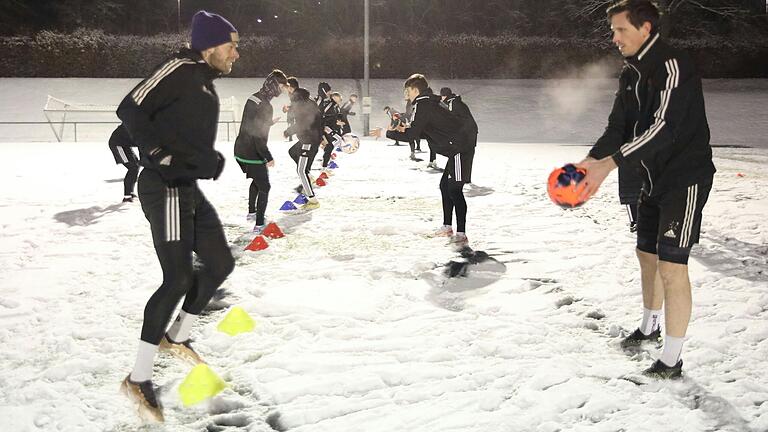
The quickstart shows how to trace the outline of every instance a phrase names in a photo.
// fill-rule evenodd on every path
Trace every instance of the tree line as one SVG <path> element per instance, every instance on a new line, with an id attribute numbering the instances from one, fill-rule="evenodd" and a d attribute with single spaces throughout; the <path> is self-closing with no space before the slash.
<path id="1" fill-rule="evenodd" d="M 187 33 L 191 17 L 197 10 L 204 9 L 227 16 L 243 34 L 298 40 L 325 40 L 361 35 L 363 30 L 363 0 L 39 0 L 0 0 L 0 34 L 6 36 L 31 35 L 42 30 L 69 32 L 79 29 L 100 29 L 109 34 L 152 35 L 166 33 Z M 417 35 L 428 37 L 457 34 L 536 36 L 564 38 L 608 37 L 609 31 L 604 10 L 611 4 L 610 0 L 371 0 L 371 30 L 374 37 Z M 665 14 L 662 19 L 662 31 L 673 38 L 690 39 L 718 36 L 744 41 L 768 36 L 768 19 L 765 0 L 657 0 Z"/>

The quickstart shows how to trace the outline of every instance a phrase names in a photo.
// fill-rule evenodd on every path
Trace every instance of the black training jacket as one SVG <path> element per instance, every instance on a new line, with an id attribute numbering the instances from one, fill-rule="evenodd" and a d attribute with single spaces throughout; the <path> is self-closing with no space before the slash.
<path id="1" fill-rule="evenodd" d="M 463 124 L 462 128 L 468 139 L 472 143 L 473 147 L 476 145 L 478 130 L 478 126 L 468 106 L 462 100 L 460 96 L 454 94 L 446 98 L 444 102 L 448 107 L 449 110 L 455 114 L 461 119 L 463 120 Z"/>
<path id="2" fill-rule="evenodd" d="M 337 124 L 337 120 L 342 120 L 342 116 L 339 105 L 331 98 L 327 98 L 319 106 L 319 108 L 322 113 L 323 126 L 328 127 L 339 134 L 342 128 Z"/>
<path id="3" fill-rule="evenodd" d="M 386 137 L 393 140 L 408 142 L 417 140 L 424 137 L 432 150 L 444 156 L 451 157 L 458 153 L 469 151 L 472 147 L 462 130 L 462 120 L 439 104 L 439 97 L 427 95 L 420 95 L 413 101 L 413 112 L 411 118 L 410 127 L 401 132 L 394 130 L 387 131 Z"/>
<path id="4" fill-rule="evenodd" d="M 218 159 L 214 146 L 218 126 L 219 100 L 212 81 L 221 74 L 203 60 L 199 53 L 188 49 L 183 49 L 154 69 L 151 75 L 136 86 L 123 100 L 117 110 L 117 114 L 141 151 L 141 165 L 149 169 L 157 170 L 166 181 L 212 178 L 217 173 Z M 158 163 L 168 155 L 172 156 L 171 166 L 162 166 Z"/>
<path id="5" fill-rule="evenodd" d="M 306 144 L 319 145 L 322 139 L 323 125 L 322 116 L 320 110 L 314 101 L 309 98 L 309 94 L 304 88 L 300 88 L 293 92 L 291 100 L 291 105 L 295 118 L 295 123 L 288 128 L 285 132 L 286 135 L 297 135 L 299 142 Z"/>
<path id="6" fill-rule="evenodd" d="M 258 91 L 249 97 L 245 105 L 239 132 L 234 145 L 234 154 L 237 160 L 242 163 L 259 164 L 272 161 L 273 158 L 268 148 L 267 144 L 269 132 L 273 122 L 273 108 L 269 100 Z"/>
<path id="7" fill-rule="evenodd" d="M 639 169 L 643 180 L 643 188 L 650 196 L 656 196 L 673 189 L 685 187 L 698 183 L 711 183 L 715 171 L 710 144 L 710 131 L 706 117 L 701 80 L 686 52 L 670 47 L 654 33 L 635 56 L 626 59 L 620 82 L 622 86 L 616 98 L 605 134 L 595 145 L 590 153 L 594 157 L 610 154 L 621 170 Z M 628 127 L 632 130 L 628 140 L 625 136 Z M 616 141 L 621 141 L 619 148 L 614 148 Z"/>

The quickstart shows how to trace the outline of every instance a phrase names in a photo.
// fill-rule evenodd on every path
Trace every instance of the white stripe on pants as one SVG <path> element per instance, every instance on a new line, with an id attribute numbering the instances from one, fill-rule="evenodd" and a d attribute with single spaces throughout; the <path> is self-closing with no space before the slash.
<path id="1" fill-rule="evenodd" d="M 314 193 L 306 169 L 308 162 L 308 156 L 303 156 L 303 154 L 309 152 L 312 144 L 302 144 L 301 148 L 302 152 L 297 165 L 297 173 L 301 181 L 304 193 L 308 197 L 314 197 Z"/>
<path id="2" fill-rule="evenodd" d="M 688 187 L 687 194 L 686 208 L 680 239 L 679 247 L 683 248 L 690 247 L 689 243 L 696 211 L 698 186 L 699 185 L 695 184 Z"/>
<path id="3" fill-rule="evenodd" d="M 167 187 L 166 200 L 165 240 L 169 242 L 172 241 L 180 241 L 180 228 L 179 201 L 178 188 Z"/>

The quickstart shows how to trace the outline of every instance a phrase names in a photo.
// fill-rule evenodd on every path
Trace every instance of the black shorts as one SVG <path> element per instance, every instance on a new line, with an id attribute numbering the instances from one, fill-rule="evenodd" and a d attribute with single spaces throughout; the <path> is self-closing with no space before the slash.
<path id="1" fill-rule="evenodd" d="M 702 211 L 707 201 L 712 184 L 695 184 L 685 188 L 675 189 L 654 197 L 650 197 L 643 191 L 638 202 L 637 219 L 637 248 L 644 252 L 658 255 L 659 260 L 682 264 L 687 264 L 692 245 L 698 243 L 702 219 Z"/>
<path id="2" fill-rule="evenodd" d="M 454 155 L 453 157 L 449 157 L 445 167 L 444 172 L 448 179 L 458 182 L 471 183 L 471 176 L 474 154 L 474 148 L 472 150 Z"/>
<path id="3" fill-rule="evenodd" d="M 259 180 L 268 180 L 268 167 L 264 164 L 249 164 L 238 161 L 242 171 L 246 174 L 246 178 L 249 178 Z"/>

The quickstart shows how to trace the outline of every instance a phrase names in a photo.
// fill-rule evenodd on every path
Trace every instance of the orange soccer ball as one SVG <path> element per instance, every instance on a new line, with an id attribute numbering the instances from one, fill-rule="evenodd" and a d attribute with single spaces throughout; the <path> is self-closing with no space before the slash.
<path id="1" fill-rule="evenodd" d="M 586 186 L 580 182 L 585 178 L 586 170 L 577 167 L 572 164 L 567 164 L 561 168 L 554 169 L 549 176 L 547 186 L 547 191 L 549 196 L 554 203 L 564 208 L 573 208 L 582 205 L 586 200 L 579 200 L 579 195 Z"/>

